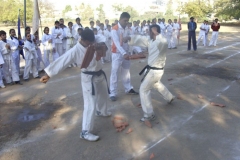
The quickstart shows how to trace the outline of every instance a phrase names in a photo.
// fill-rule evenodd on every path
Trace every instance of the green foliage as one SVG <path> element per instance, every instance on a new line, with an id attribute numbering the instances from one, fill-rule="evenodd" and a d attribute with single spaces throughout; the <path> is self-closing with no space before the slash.
<path id="1" fill-rule="evenodd" d="M 129 13 L 131 17 L 130 19 L 131 21 L 136 20 L 139 18 L 139 14 L 138 13 L 133 7 L 128 5 L 129 6 L 124 6 L 121 4 L 113 4 L 112 7 L 115 13 L 116 12 L 127 12 Z"/>
<path id="2" fill-rule="evenodd" d="M 103 22 L 105 19 L 105 13 L 103 9 L 103 4 L 100 4 L 98 8 L 96 8 L 96 11 L 98 11 L 98 19 L 101 21 L 99 22 Z"/>
<path id="3" fill-rule="evenodd" d="M 76 12 L 77 10 L 80 16 L 83 21 L 89 21 L 89 20 L 94 18 L 94 11 L 91 7 L 90 5 L 86 5 L 83 3 L 81 3 L 80 6 L 75 8 Z"/>
<path id="4" fill-rule="evenodd" d="M 64 10 L 62 11 L 63 17 L 67 12 L 72 11 L 72 9 L 71 5 L 66 5 Z"/>
<path id="5" fill-rule="evenodd" d="M 193 17 L 192 16 L 196 18 L 196 19 L 203 18 L 207 17 L 212 11 L 212 8 L 210 4 L 209 3 L 209 2 L 202 0 L 194 0 L 183 4 L 184 5 L 180 6 L 180 9 L 179 9 L 181 13 L 185 13 L 189 15 L 189 17 Z"/>
<path id="6" fill-rule="evenodd" d="M 214 10 L 215 8 L 216 16 L 217 16 L 225 20 L 227 20 L 233 18 L 240 18 L 240 0 L 216 0 L 214 4 Z"/>

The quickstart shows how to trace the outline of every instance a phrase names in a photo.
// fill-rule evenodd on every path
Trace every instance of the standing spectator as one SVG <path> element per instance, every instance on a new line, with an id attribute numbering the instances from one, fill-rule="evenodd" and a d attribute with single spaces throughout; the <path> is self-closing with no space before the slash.
<path id="1" fill-rule="evenodd" d="M 215 19 L 215 20 L 211 26 L 212 31 L 213 29 L 212 36 L 212 37 L 210 41 L 209 46 L 213 46 L 212 45 L 216 46 L 217 42 L 218 34 L 218 32 L 220 28 L 220 24 L 218 23 L 218 19 Z"/>
<path id="2" fill-rule="evenodd" d="M 188 50 L 191 50 L 191 40 L 192 42 L 194 51 L 198 50 L 197 49 L 196 42 L 196 35 L 195 31 L 197 27 L 196 21 L 195 23 L 194 21 L 194 17 L 191 17 L 190 20 L 190 22 L 188 22 Z"/>

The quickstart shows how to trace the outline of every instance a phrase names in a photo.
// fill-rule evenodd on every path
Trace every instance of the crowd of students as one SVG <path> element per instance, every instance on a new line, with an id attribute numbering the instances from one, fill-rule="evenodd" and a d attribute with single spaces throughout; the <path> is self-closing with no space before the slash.
<path id="1" fill-rule="evenodd" d="M 81 18 L 76 18 L 75 24 L 72 22 L 68 22 L 66 27 L 63 17 L 54 23 L 55 26 L 50 31 L 49 27 L 44 27 L 42 38 L 40 41 L 38 32 L 31 34 L 31 27 L 25 27 L 25 36 L 21 37 L 16 37 L 16 33 L 14 29 L 10 29 L 8 39 L 5 31 L 0 31 L 0 64 L 1 68 L 0 73 L 0 87 L 5 88 L 3 81 L 4 78 L 5 84 L 9 85 L 18 84 L 22 85 L 22 83 L 19 76 L 23 75 L 23 81 L 29 81 L 29 75 L 31 72 L 34 78 L 40 78 L 39 73 L 53 61 L 70 49 L 81 39 L 81 32 L 85 29 L 91 29 L 95 35 L 103 35 L 106 39 L 106 44 L 108 49 L 105 57 L 101 59 L 102 64 L 112 62 L 112 36 L 111 31 L 114 26 L 118 24 L 118 20 L 116 20 L 110 25 L 108 18 L 102 23 L 98 20 L 95 22 L 90 20 L 89 27 L 84 27 L 81 23 Z M 149 26 L 155 24 L 160 26 L 160 30 L 162 35 L 167 38 L 168 45 L 168 49 L 176 49 L 177 47 L 181 28 L 181 24 L 175 18 L 173 22 L 170 18 L 166 24 L 164 18 L 160 19 L 153 18 L 152 21 L 148 20 L 128 22 L 127 27 L 128 35 L 142 35 L 149 36 Z M 197 45 L 202 38 L 205 46 L 207 42 L 207 36 L 209 31 L 209 27 L 206 21 L 201 25 Z M 138 46 L 130 46 L 128 50 L 130 54 L 136 54 L 145 52 L 147 48 L 145 48 Z M 20 71 L 20 54 L 25 60 L 25 66 L 23 74 Z M 68 67 L 76 67 L 76 64 L 72 64 Z M 40 67 L 44 65 L 44 68 Z"/>

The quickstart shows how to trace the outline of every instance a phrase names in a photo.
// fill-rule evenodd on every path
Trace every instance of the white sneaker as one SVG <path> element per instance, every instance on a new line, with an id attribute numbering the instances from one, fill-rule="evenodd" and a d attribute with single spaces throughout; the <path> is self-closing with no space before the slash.
<path id="1" fill-rule="evenodd" d="M 3 85 L 0 86 L 2 88 L 7 88 Z"/>
<path id="2" fill-rule="evenodd" d="M 92 133 L 87 132 L 83 133 L 83 131 L 80 136 L 81 139 L 84 139 L 90 141 L 95 141 L 99 140 L 99 136 L 91 134 Z"/>
<path id="3" fill-rule="evenodd" d="M 153 121 L 157 118 L 156 117 L 154 114 L 149 117 L 145 117 L 145 116 L 139 120 L 142 122 L 144 122 L 148 120 L 149 121 Z"/>

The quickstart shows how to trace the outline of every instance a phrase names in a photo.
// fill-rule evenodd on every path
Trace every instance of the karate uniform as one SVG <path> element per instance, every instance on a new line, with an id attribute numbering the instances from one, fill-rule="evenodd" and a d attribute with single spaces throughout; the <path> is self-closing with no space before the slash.
<path id="1" fill-rule="evenodd" d="M 107 45 L 107 40 L 108 42 L 110 37 L 111 39 L 111 33 L 110 32 L 106 30 L 101 30 L 101 28 L 98 32 L 98 35 L 104 36 L 106 38 L 106 42 L 105 42 L 108 48 L 109 47 L 110 47 L 108 43 Z M 111 53 L 108 51 L 107 50 L 106 55 L 105 57 L 102 57 L 102 61 L 104 64 L 105 61 L 110 62 L 111 60 Z M 109 48 L 107 49 L 111 51 L 111 48 Z"/>
<path id="2" fill-rule="evenodd" d="M 172 24 L 168 24 L 166 27 L 167 33 L 165 33 L 165 37 L 167 38 L 168 46 L 169 49 L 175 48 L 176 47 L 173 39 L 173 28 Z"/>
<path id="3" fill-rule="evenodd" d="M 128 28 L 123 29 L 119 22 L 118 24 L 113 27 L 111 33 L 111 37 L 113 42 L 112 47 L 112 66 L 110 80 L 110 97 L 115 97 L 117 96 L 118 86 L 118 76 L 120 71 L 123 85 L 126 93 L 133 89 L 133 88 L 130 81 L 130 60 L 125 60 L 123 56 L 129 52 L 129 47 L 128 43 L 125 43 L 121 40 L 125 37 L 129 36 L 128 33 Z"/>
<path id="4" fill-rule="evenodd" d="M 141 47 L 137 46 L 129 46 L 129 51 L 132 56 L 133 53 L 137 53 L 137 54 L 142 52 L 142 51 Z M 140 34 L 140 31 L 138 26 L 134 26 L 131 28 L 129 28 L 129 34 L 128 32 L 129 37 L 131 35 L 136 35 Z"/>
<path id="5" fill-rule="evenodd" d="M 205 36 L 206 34 L 205 30 L 202 29 L 205 29 L 205 24 L 203 23 L 200 27 L 199 38 L 198 36 L 197 44 L 197 46 L 202 38 L 203 44 L 205 47 L 206 45 L 206 41 L 204 40 L 206 40 Z"/>
<path id="6" fill-rule="evenodd" d="M 173 23 L 173 31 L 174 29 L 173 34 L 173 41 L 175 45 L 176 47 L 178 43 L 178 37 L 180 33 L 180 27 L 179 23 Z"/>
<path id="7" fill-rule="evenodd" d="M 208 40 L 208 35 L 210 28 L 210 27 L 207 23 L 205 26 L 206 31 L 205 29 L 205 44 L 208 45 L 209 39 Z"/>
<path id="8" fill-rule="evenodd" d="M 96 111 L 102 115 L 106 115 L 108 114 L 107 110 L 108 104 L 108 96 L 107 83 L 104 74 L 100 74 L 99 76 L 93 76 L 86 73 L 89 72 L 101 72 L 102 70 L 102 66 L 101 61 L 97 61 L 95 55 L 94 56 L 88 67 L 86 68 L 81 69 L 81 82 L 83 94 L 84 104 L 83 118 L 82 125 L 82 131 L 91 131 L 93 128 L 94 123 L 94 119 Z M 80 67 L 83 62 L 83 60 L 87 50 L 88 49 L 84 47 L 79 43 L 77 43 L 73 48 L 67 51 L 64 55 L 60 57 L 46 68 L 45 70 L 49 77 L 53 77 L 73 63 L 77 63 Z M 97 43 L 101 42 L 105 42 L 104 36 L 103 38 L 99 38 L 98 34 L 95 39 Z M 93 89 L 95 94 L 93 96 Z"/>
<path id="9" fill-rule="evenodd" d="M 108 36 L 106 38 L 106 44 L 108 48 L 107 52 L 106 53 L 106 60 L 111 61 L 112 57 L 111 46 L 112 46 L 111 31 L 106 30 L 106 32 Z"/>
<path id="10" fill-rule="evenodd" d="M 37 69 L 38 71 L 42 71 L 42 69 L 40 65 L 41 61 L 43 63 L 44 69 L 45 67 L 45 63 L 43 62 L 42 53 L 40 49 L 41 42 L 38 40 L 36 40 L 35 44 L 37 55 Z"/>
<path id="11" fill-rule="evenodd" d="M 67 29 L 69 28 L 65 27 L 63 29 L 62 27 L 63 33 L 63 37 L 62 41 L 63 49 L 63 54 L 66 52 L 67 48 Z"/>
<path id="12" fill-rule="evenodd" d="M 59 56 L 63 55 L 63 42 L 62 42 L 64 35 L 62 28 L 57 28 L 56 27 L 52 28 L 52 32 L 51 30 L 53 40 L 55 45 L 55 49 L 56 51 L 59 55 Z M 61 34 L 58 36 L 56 35 Z"/>
<path id="13" fill-rule="evenodd" d="M 56 60 L 59 56 L 57 52 L 53 53 L 53 49 L 55 45 L 54 46 L 54 42 L 51 34 L 45 34 L 44 32 L 42 39 L 43 49 L 44 55 L 44 59 L 45 67 L 47 67 L 50 63 L 49 55 L 50 56 L 51 54 L 52 58 L 52 61 Z M 52 40 L 52 43 L 50 43 L 47 41 Z"/>
<path id="14" fill-rule="evenodd" d="M 31 70 L 34 78 L 35 78 L 39 76 L 38 74 L 37 67 L 37 56 L 36 47 L 34 43 L 35 42 L 29 42 L 27 39 L 24 43 L 25 57 L 26 62 L 24 70 L 24 74 L 23 79 L 25 80 L 29 79 L 29 74 Z"/>
<path id="15" fill-rule="evenodd" d="M 73 47 L 74 45 L 74 37 L 75 33 L 73 28 L 71 31 L 68 27 L 66 30 L 66 35 L 67 39 L 66 44 L 66 51 L 67 51 Z"/>
<path id="16" fill-rule="evenodd" d="M 8 84 L 12 82 L 13 81 L 15 82 L 20 81 L 19 74 L 19 72 L 18 72 L 15 64 L 13 58 L 12 53 L 14 53 L 17 49 L 18 46 L 17 46 L 13 43 L 12 42 L 7 40 L 6 43 L 4 41 L 0 40 L 0 45 L 2 56 L 4 60 L 3 69 L 3 74 L 5 79 Z M 7 43 L 8 44 L 10 45 L 10 50 L 5 47 Z"/>
<path id="17" fill-rule="evenodd" d="M 166 24 L 162 22 L 160 24 L 161 34 L 164 36 L 166 36 Z"/>
<path id="18" fill-rule="evenodd" d="M 166 59 L 167 46 L 167 42 L 166 38 L 161 35 L 158 35 L 155 41 L 151 40 L 147 37 L 143 36 L 132 36 L 131 38 L 130 45 L 136 45 L 146 47 L 148 47 L 148 54 L 149 52 L 148 61 L 148 68 L 144 69 L 145 73 L 144 78 L 142 81 L 140 88 L 140 93 L 141 105 L 144 113 L 144 117 L 149 117 L 154 114 L 153 113 L 153 108 L 151 98 L 151 89 L 155 89 L 162 95 L 164 99 L 170 102 L 174 97 L 169 91 L 161 82 L 160 80 L 164 72 L 164 68 Z"/>
<path id="19" fill-rule="evenodd" d="M 11 62 L 14 63 L 16 65 L 16 69 L 19 75 L 20 73 L 20 56 L 18 46 L 19 48 L 19 40 L 15 37 L 10 37 L 6 40 L 9 41 L 12 45 L 13 46 L 15 47 L 11 47 L 14 49 L 11 49 L 11 53 L 13 61 Z"/>
<path id="20" fill-rule="evenodd" d="M 0 86 L 1 88 L 5 88 L 3 81 L 3 77 L 2 72 L 3 74 L 2 67 L 0 67 Z M 4 60 L 2 56 L 2 52 L 1 54 L 2 49 L 0 47 L 0 65 L 3 65 L 4 64 Z"/>

